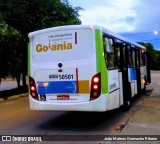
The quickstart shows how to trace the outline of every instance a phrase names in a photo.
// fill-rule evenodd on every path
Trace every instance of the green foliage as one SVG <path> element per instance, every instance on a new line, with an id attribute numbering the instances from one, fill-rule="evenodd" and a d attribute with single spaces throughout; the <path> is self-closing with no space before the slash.
<path id="1" fill-rule="evenodd" d="M 150 60 L 151 66 L 150 66 L 152 70 L 160 70 L 160 51 L 154 49 L 153 45 L 151 43 L 137 42 L 140 44 L 144 46 L 145 48 L 146 46 L 146 51 L 150 53 Z"/>
<path id="2" fill-rule="evenodd" d="M 50 27 L 55 26 L 73 24 L 79 24 L 82 22 L 77 18 L 79 17 L 78 10 L 81 10 L 76 8 L 72 8 L 69 4 L 67 0 L 60 1 L 60 0 L 12 0 L 7 0 L 10 2 L 5 1 L 4 3 L 8 3 L 3 5 L 3 10 L 5 14 L 5 21 L 10 25 L 25 34 L 32 31 L 36 30 Z"/>
<path id="3" fill-rule="evenodd" d="M 0 37 L 1 35 L 0 44 L 0 78 L 9 75 L 11 75 L 18 78 L 22 73 L 25 81 L 25 76 L 27 72 L 27 54 L 28 34 L 29 32 L 41 29 L 46 28 L 63 25 L 80 24 L 81 24 L 81 20 L 80 22 L 79 17 L 78 11 L 82 9 L 78 7 L 76 8 L 72 8 L 74 7 L 70 6 L 68 0 L 1 0 L 0 3 Z M 24 80 L 24 84 L 25 86 L 25 82 Z"/>
<path id="4" fill-rule="evenodd" d="M 0 78 L 4 78 L 9 75 L 9 74 L 12 70 L 13 73 L 13 69 L 11 69 L 11 67 L 9 63 L 12 63 L 12 67 L 15 66 L 17 66 L 17 63 L 14 63 L 14 61 L 12 61 L 12 57 L 16 57 L 15 52 L 16 54 L 17 49 L 16 49 L 17 47 L 15 42 L 20 38 L 20 36 L 19 32 L 15 29 L 9 26 L 3 21 L 1 21 L 0 24 L 0 38 L 1 36 L 0 43 Z M 11 41 L 16 40 L 14 43 Z M 12 48 L 15 47 L 15 49 Z M 17 68 L 16 70 L 18 70 Z"/>

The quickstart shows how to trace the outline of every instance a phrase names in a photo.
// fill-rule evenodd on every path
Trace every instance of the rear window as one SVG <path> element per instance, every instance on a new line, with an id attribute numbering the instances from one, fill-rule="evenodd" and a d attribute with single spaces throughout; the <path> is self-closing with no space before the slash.
<path id="1" fill-rule="evenodd" d="M 55 31 L 41 34 L 33 36 L 32 51 L 33 49 L 33 58 L 35 61 L 42 62 L 59 61 L 63 61 L 76 60 L 90 57 L 92 55 L 93 51 L 93 40 L 92 31 L 89 29 L 81 29 L 77 30 L 78 29 L 75 30 Z"/>

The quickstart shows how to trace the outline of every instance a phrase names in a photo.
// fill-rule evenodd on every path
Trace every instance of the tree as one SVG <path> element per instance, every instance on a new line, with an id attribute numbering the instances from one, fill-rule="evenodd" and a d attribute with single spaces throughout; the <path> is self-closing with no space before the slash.
<path id="1" fill-rule="evenodd" d="M 9 72 L 16 77 L 18 79 L 21 73 L 22 75 L 23 73 L 23 84 L 25 87 L 26 83 L 25 78 L 27 71 L 27 52 L 28 38 L 28 34 L 29 32 L 45 28 L 56 26 L 72 24 L 80 24 L 81 22 L 78 17 L 79 17 L 78 11 L 82 9 L 80 8 L 74 8 L 70 6 L 68 0 L 14 0 L 1 0 L 0 5 L 0 14 L 2 14 L 2 18 L 5 23 L 10 27 L 14 28 L 18 33 L 18 35 L 14 36 L 6 41 L 5 42 L 6 44 L 9 43 L 8 47 L 12 48 L 13 54 L 14 55 L 9 57 L 10 61 L 6 60 L 9 62 L 10 68 Z M 7 72 L 2 72 L 5 73 Z"/>
<path id="2" fill-rule="evenodd" d="M 145 48 L 146 46 L 146 51 L 150 53 L 150 57 L 151 69 L 154 70 L 160 70 L 160 51 L 154 49 L 153 45 L 151 43 L 137 42 L 140 44 L 144 46 Z"/>
<path id="3" fill-rule="evenodd" d="M 14 46 L 14 42 L 10 41 L 15 37 L 17 38 L 19 34 L 18 31 L 17 31 L 13 28 L 8 26 L 2 19 L 1 17 L 0 26 L 0 35 L 1 39 L 0 40 L 0 81 L 1 83 L 1 78 L 4 78 L 9 75 L 10 71 L 10 67 L 9 63 L 11 62 L 10 59 L 10 57 L 15 57 L 14 53 L 16 50 L 17 49 L 12 49 L 15 45 Z"/>

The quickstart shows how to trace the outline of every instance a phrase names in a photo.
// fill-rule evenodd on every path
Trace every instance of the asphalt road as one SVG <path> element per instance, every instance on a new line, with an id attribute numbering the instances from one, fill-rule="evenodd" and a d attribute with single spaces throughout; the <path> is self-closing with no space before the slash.
<path id="1" fill-rule="evenodd" d="M 44 111 L 30 111 L 28 100 L 28 96 L 21 98 L 0 102 L 0 135 L 115 135 L 120 133 L 123 128 L 128 122 L 132 117 L 132 116 L 137 110 L 139 106 L 138 102 L 141 98 L 136 99 L 133 103 L 131 109 L 127 112 L 123 112 L 119 109 L 103 113 L 99 113 L 77 112 L 66 112 Z M 147 88 L 147 92 L 141 96 L 149 95 L 156 85 L 157 85 L 158 81 L 155 76 L 160 73 L 152 73 L 153 78 L 152 80 L 152 84 Z M 80 141 L 73 141 L 75 142 L 65 141 L 62 142 L 46 142 L 49 143 L 63 143 L 72 144 L 83 143 Z M 89 142 L 82 142 L 85 143 L 98 143 L 96 142 Z M 40 143 L 47 143 L 45 142 L 37 142 Z"/>
<path id="2" fill-rule="evenodd" d="M 121 130 L 121 125 L 126 124 L 136 110 L 136 106 L 133 106 L 130 111 L 126 112 L 121 112 L 118 108 L 118 110 L 111 111 L 103 113 L 99 113 L 77 112 L 65 112 L 45 111 L 41 112 L 41 111 L 29 111 L 28 97 L 22 97 L 24 98 L 20 98 L 3 102 L 0 103 L 0 135 L 105 135 L 116 134 L 120 132 Z"/>

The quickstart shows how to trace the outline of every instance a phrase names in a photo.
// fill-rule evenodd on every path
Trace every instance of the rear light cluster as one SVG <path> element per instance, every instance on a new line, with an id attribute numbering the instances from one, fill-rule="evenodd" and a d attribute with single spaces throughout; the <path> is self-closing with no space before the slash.
<path id="1" fill-rule="evenodd" d="M 34 97 L 35 100 L 39 100 L 37 90 L 36 88 L 36 84 L 33 78 L 31 77 L 29 77 L 29 87 L 30 93 L 33 99 Z"/>
<path id="2" fill-rule="evenodd" d="M 100 96 L 101 92 L 101 76 L 99 72 L 98 74 L 97 74 L 92 77 L 91 86 L 90 99 L 91 100 L 95 100 L 96 99 Z"/>

